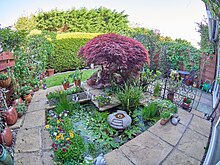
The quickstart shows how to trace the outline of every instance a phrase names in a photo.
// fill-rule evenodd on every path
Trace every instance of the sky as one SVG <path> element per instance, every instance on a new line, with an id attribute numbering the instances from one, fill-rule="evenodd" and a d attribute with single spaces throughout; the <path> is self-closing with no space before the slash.
<path id="1" fill-rule="evenodd" d="M 197 27 L 196 23 L 202 22 L 206 16 L 206 12 L 204 3 L 200 0 L 0 0 L 0 21 L 1 27 L 12 26 L 20 16 L 27 16 L 31 14 L 35 14 L 39 11 L 48 11 L 56 8 L 61 10 L 65 10 L 69 9 L 74 8 L 78 9 L 82 7 L 86 7 L 87 9 L 98 8 L 102 6 L 113 10 L 114 9 L 118 12 L 124 11 L 125 14 L 129 15 L 128 18 L 132 25 L 136 25 L 148 28 L 149 29 L 158 29 L 163 36 L 168 36 L 173 39 L 180 38 L 185 39 L 191 42 L 194 46 L 198 47 L 197 42 L 201 41 L 200 40 L 200 34 L 196 31 Z"/>

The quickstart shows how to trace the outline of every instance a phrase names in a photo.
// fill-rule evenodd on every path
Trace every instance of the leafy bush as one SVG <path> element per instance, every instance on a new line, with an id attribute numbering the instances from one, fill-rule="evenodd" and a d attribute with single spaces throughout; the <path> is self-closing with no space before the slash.
<path id="1" fill-rule="evenodd" d="M 79 55 L 85 58 L 87 64 L 103 65 L 100 74 L 100 79 L 98 80 L 96 85 L 104 84 L 109 84 L 111 80 L 115 73 L 119 74 L 124 82 L 137 76 L 139 71 L 143 66 L 146 62 L 150 63 L 147 51 L 142 44 L 135 40 L 131 38 L 122 36 L 115 34 L 112 33 L 100 35 L 94 38 L 88 42 L 85 46 L 80 49 Z"/>
<path id="2" fill-rule="evenodd" d="M 122 12 L 116 12 L 114 9 L 113 11 L 109 9 L 102 7 L 100 7 L 100 8 L 88 10 L 85 8 L 77 9 L 73 9 L 65 11 L 61 11 L 57 10 L 57 9 L 46 12 L 39 12 L 36 16 L 35 14 L 35 19 L 37 23 L 37 28 L 41 30 L 57 31 L 62 32 L 100 32 L 102 33 L 115 32 L 117 33 L 125 31 L 128 29 L 128 18 L 127 20 L 128 15 L 127 15 Z"/>
<path id="3" fill-rule="evenodd" d="M 142 107 L 141 113 L 142 119 L 146 121 L 147 120 L 153 120 L 153 119 L 157 114 L 158 109 L 157 108 L 157 104 L 155 102 L 151 102 L 147 107 L 146 105 L 143 109 Z"/>
<path id="4" fill-rule="evenodd" d="M 82 59 L 78 58 L 77 54 L 81 46 L 82 47 L 84 45 L 91 39 L 100 34 L 94 33 L 96 34 L 88 33 L 63 33 L 61 34 L 57 34 L 56 39 L 56 40 L 54 43 L 55 51 L 54 55 L 49 58 L 48 65 L 52 68 L 56 70 L 58 72 L 69 70 L 71 70 L 82 67 L 84 64 Z"/>
<path id="5" fill-rule="evenodd" d="M 120 88 L 116 94 L 116 96 L 121 103 L 122 104 L 122 108 L 127 111 L 130 112 L 128 111 L 134 110 L 132 109 L 138 107 L 140 99 L 142 98 L 142 87 L 139 86 L 135 84 L 133 85 L 129 85 L 125 84 L 125 85 L 121 90 Z"/>

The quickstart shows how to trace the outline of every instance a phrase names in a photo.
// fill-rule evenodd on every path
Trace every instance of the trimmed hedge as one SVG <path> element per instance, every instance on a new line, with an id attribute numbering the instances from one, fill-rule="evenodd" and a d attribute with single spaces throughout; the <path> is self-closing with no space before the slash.
<path id="1" fill-rule="evenodd" d="M 60 72 L 68 70 L 71 70 L 85 66 L 84 65 L 84 61 L 77 56 L 79 55 L 77 55 L 80 48 L 86 44 L 89 40 L 100 34 L 98 33 L 60 33 L 62 34 L 57 34 L 56 39 L 56 40 L 54 43 L 55 48 L 55 52 L 53 56 L 48 60 L 48 64 L 51 68 L 55 69 L 56 72 Z"/>

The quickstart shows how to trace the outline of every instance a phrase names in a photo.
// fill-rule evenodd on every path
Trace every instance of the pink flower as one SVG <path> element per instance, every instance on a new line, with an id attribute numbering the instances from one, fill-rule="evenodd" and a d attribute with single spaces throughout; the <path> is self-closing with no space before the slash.
<path id="1" fill-rule="evenodd" d="M 59 149 L 56 147 L 55 146 L 54 151 L 57 151 Z"/>
<path id="2" fill-rule="evenodd" d="M 68 151 L 64 148 L 62 148 L 62 151 L 64 152 Z"/>

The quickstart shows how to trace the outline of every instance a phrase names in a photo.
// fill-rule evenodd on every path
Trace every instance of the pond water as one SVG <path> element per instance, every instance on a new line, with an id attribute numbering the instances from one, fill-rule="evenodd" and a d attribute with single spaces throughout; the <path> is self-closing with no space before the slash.
<path id="1" fill-rule="evenodd" d="M 110 110 L 106 112 L 98 112 L 98 110 L 94 105 L 92 102 L 88 102 L 88 103 L 80 105 L 80 108 L 76 111 L 74 113 L 71 117 L 72 119 L 72 123 L 74 131 L 81 135 L 84 139 L 86 147 L 87 152 L 86 155 L 91 155 L 96 156 L 100 154 L 100 153 L 104 153 L 105 154 L 114 149 L 125 143 L 141 133 L 142 132 L 149 128 L 153 123 L 147 123 L 143 122 L 139 114 L 140 114 L 140 110 L 136 109 L 132 114 L 132 123 L 130 127 L 123 131 L 124 130 L 117 131 L 109 126 L 107 122 L 107 118 L 109 114 L 117 110 L 119 107 Z M 90 147 L 92 143 L 93 147 Z"/>

